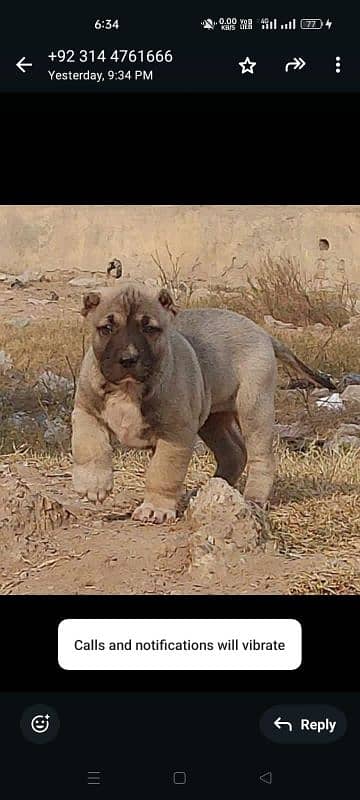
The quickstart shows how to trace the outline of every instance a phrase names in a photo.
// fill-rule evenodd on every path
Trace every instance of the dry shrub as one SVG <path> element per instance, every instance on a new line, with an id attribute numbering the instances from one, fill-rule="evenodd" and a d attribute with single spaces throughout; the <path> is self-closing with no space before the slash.
<path id="1" fill-rule="evenodd" d="M 249 277 L 248 282 L 254 299 L 265 313 L 285 322 L 294 322 L 298 325 L 305 326 L 320 323 L 334 327 L 339 327 L 349 321 L 350 315 L 346 305 L 350 291 L 348 284 L 343 284 L 340 288 L 333 291 L 323 290 L 314 290 L 301 272 L 299 264 L 294 259 L 286 258 L 273 259 L 269 256 L 263 263 L 258 275 L 253 279 Z"/>
<path id="2" fill-rule="evenodd" d="M 187 267 L 185 277 L 184 272 L 185 267 L 182 261 L 185 254 L 184 252 L 177 256 L 171 252 L 167 242 L 166 241 L 165 246 L 167 257 L 167 263 L 163 262 L 157 249 L 151 256 L 158 269 L 160 285 L 168 290 L 176 302 L 182 301 L 182 305 L 188 305 L 194 289 L 193 273 L 200 264 L 198 256 L 191 266 Z"/>
<path id="3" fill-rule="evenodd" d="M 262 322 L 265 314 L 285 322 L 290 322 L 299 326 L 307 326 L 320 323 L 333 328 L 339 328 L 350 320 L 349 307 L 355 309 L 356 299 L 347 282 L 332 291 L 323 289 L 314 289 L 302 274 L 298 263 L 290 258 L 280 258 L 276 260 L 268 257 L 263 263 L 258 274 L 253 278 L 248 276 L 246 285 L 236 289 L 224 286 L 215 286 L 210 289 L 209 297 L 199 301 L 195 305 L 225 308 L 244 314 L 257 322 Z"/>

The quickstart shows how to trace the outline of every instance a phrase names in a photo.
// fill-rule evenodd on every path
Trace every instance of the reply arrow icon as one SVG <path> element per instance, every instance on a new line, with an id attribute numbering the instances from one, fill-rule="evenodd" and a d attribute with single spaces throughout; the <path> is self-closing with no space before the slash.
<path id="1" fill-rule="evenodd" d="M 16 64 L 16 66 L 22 73 L 26 73 L 26 68 L 29 68 L 33 66 L 33 64 L 29 62 L 26 62 L 26 57 L 22 57 Z"/>
<path id="2" fill-rule="evenodd" d="M 285 71 L 288 72 L 289 68 L 293 68 L 295 70 L 299 70 L 303 69 L 306 64 L 306 62 L 303 58 L 299 57 L 295 57 L 293 61 L 287 63 L 285 67 Z"/>
<path id="3" fill-rule="evenodd" d="M 288 726 L 289 730 L 289 732 L 292 732 L 293 729 L 292 724 L 291 722 L 282 720 L 280 716 L 275 720 L 274 721 L 274 726 L 276 726 L 278 730 L 281 730 L 281 727 L 284 726 Z"/>

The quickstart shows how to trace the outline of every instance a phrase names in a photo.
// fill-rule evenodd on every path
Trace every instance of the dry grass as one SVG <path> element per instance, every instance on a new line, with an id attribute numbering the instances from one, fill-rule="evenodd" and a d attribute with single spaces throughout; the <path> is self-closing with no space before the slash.
<path id="1" fill-rule="evenodd" d="M 80 317 L 75 320 L 70 319 L 39 321 L 35 321 L 24 329 L 16 329 L 5 323 L 0 323 L 0 349 L 4 349 L 11 357 L 15 368 L 24 373 L 26 377 L 30 382 L 41 370 L 50 369 L 63 376 L 71 379 L 72 375 L 71 369 L 77 374 L 89 337 L 89 333 L 83 324 Z"/>
<path id="2" fill-rule="evenodd" d="M 356 595 L 360 594 L 360 571 L 350 567 L 344 567 L 334 564 L 331 569 L 325 570 L 315 574 L 302 573 L 298 575 L 290 581 L 289 590 L 289 594 L 302 595 L 306 594 L 325 595 Z"/>
<path id="3" fill-rule="evenodd" d="M 213 287 L 207 299 L 199 301 L 196 305 L 226 308 L 239 312 L 261 323 L 265 315 L 270 315 L 278 320 L 306 327 L 317 323 L 321 323 L 332 328 L 338 328 L 348 322 L 356 304 L 357 297 L 346 281 L 335 290 L 315 289 L 301 272 L 300 267 L 294 260 L 284 258 L 274 259 L 268 257 L 263 263 L 255 279 L 248 277 L 246 285 L 237 289 L 221 286 Z"/>

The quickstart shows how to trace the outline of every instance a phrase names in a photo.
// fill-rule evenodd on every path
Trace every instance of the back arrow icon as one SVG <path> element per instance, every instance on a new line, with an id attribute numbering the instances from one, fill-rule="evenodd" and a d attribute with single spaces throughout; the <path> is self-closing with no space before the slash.
<path id="1" fill-rule="evenodd" d="M 288 62 L 285 67 L 285 71 L 288 72 L 288 71 L 291 66 L 295 70 L 299 69 L 300 71 L 306 64 L 306 62 L 300 57 L 295 57 L 293 61 L 292 62 Z"/>
<path id="2" fill-rule="evenodd" d="M 288 726 L 289 730 L 289 732 L 292 732 L 293 728 L 292 727 L 292 723 L 288 721 L 282 721 L 281 717 L 279 716 L 274 722 L 273 724 L 280 730 L 281 730 L 281 726 Z"/>
<path id="3" fill-rule="evenodd" d="M 26 67 L 31 67 L 33 66 L 32 63 L 29 63 L 25 61 L 25 58 L 27 57 L 22 57 L 16 64 L 17 68 L 24 73 L 26 72 Z"/>

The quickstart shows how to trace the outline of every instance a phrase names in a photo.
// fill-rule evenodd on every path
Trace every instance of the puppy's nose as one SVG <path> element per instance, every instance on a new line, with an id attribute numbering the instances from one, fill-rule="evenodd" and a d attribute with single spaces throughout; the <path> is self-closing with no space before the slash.
<path id="1" fill-rule="evenodd" d="M 134 366 L 137 362 L 139 358 L 139 354 L 134 354 L 130 355 L 125 355 L 120 358 L 120 363 L 123 367 L 128 368 Z"/>

